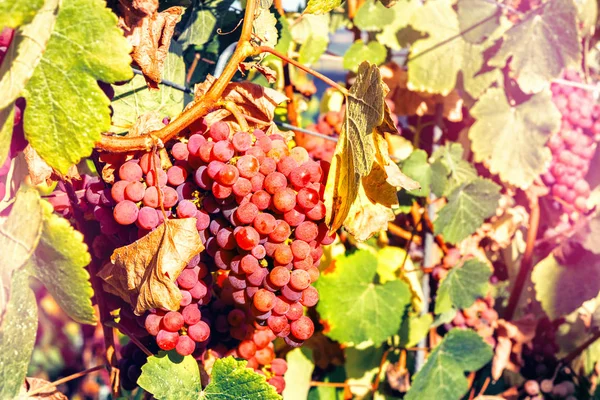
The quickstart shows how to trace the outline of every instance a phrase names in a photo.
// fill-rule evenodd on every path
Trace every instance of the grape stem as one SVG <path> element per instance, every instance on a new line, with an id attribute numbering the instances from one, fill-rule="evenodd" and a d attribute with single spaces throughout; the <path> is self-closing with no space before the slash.
<path id="1" fill-rule="evenodd" d="M 230 101 L 223 102 L 223 107 L 233 115 L 237 121 L 240 126 L 240 130 L 244 132 L 249 132 L 249 127 L 245 117 L 240 109 L 234 102 Z"/>
<path id="2" fill-rule="evenodd" d="M 257 0 L 247 0 L 241 34 L 235 51 L 222 73 L 203 97 L 163 128 L 144 136 L 131 137 L 125 136 L 103 136 L 96 146 L 97 150 L 116 153 L 134 151 L 150 151 L 157 142 L 165 143 L 176 136 L 183 130 L 215 108 L 222 94 L 237 71 L 240 63 L 257 52 L 250 42 L 257 6 Z"/>
<path id="3" fill-rule="evenodd" d="M 33 397 L 59 385 L 81 377 L 105 368 L 105 365 L 102 364 L 73 374 L 50 383 L 44 385 L 32 391 L 27 393 L 28 397 Z M 41 397 L 46 397 L 45 395 Z"/>
<path id="4" fill-rule="evenodd" d="M 539 225 L 540 213 L 539 199 L 535 189 L 526 191 L 529 202 L 530 209 L 529 226 L 527 234 L 526 247 L 522 259 L 519 271 L 514 285 L 510 295 L 508 305 L 504 316 L 507 321 L 512 320 L 518 304 L 521 294 L 530 271 L 533 265 L 532 258 Z"/>

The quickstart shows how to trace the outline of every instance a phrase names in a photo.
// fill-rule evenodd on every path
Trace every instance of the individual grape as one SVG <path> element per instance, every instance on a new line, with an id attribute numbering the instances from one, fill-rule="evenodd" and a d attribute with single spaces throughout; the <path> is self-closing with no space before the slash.
<path id="1" fill-rule="evenodd" d="M 258 174 L 260 168 L 260 164 L 258 159 L 252 155 L 247 154 L 241 157 L 236 161 L 236 166 L 239 171 L 239 175 L 244 178 L 248 179 L 252 178 Z"/>
<path id="2" fill-rule="evenodd" d="M 302 295 L 300 301 L 301 304 L 306 307 L 314 307 L 317 303 L 319 299 L 319 295 L 317 290 L 312 286 L 308 287 L 302 291 Z"/>
<path id="3" fill-rule="evenodd" d="M 246 277 L 247 281 L 252 285 L 256 287 L 263 285 L 265 279 L 268 273 L 268 272 L 266 268 L 258 268 L 256 271 Z"/>
<path id="4" fill-rule="evenodd" d="M 227 123 L 221 121 L 217 121 L 210 126 L 208 134 L 215 142 L 223 141 L 229 138 L 230 133 L 230 129 Z"/>
<path id="5" fill-rule="evenodd" d="M 272 283 L 277 286 L 284 286 L 288 284 L 290 280 L 290 272 L 287 268 L 279 266 L 274 268 L 270 271 L 269 277 Z"/>
<path id="6" fill-rule="evenodd" d="M 295 208 L 285 212 L 283 217 L 284 221 L 288 223 L 291 227 L 296 227 L 306 219 L 306 215 L 296 206 Z"/>
<path id="7" fill-rule="evenodd" d="M 252 256 L 253 256 L 258 260 L 259 260 L 263 259 L 266 255 L 266 250 L 264 246 L 259 244 L 260 245 L 255 246 L 251 251 Z"/>
<path id="8" fill-rule="evenodd" d="M 179 165 L 174 165 L 167 170 L 167 181 L 169 185 L 176 186 L 181 185 L 187 178 L 188 173 L 186 169 Z"/>
<path id="9" fill-rule="evenodd" d="M 116 205 L 114 209 L 113 214 L 115 221 L 122 225 L 128 225 L 132 224 L 137 220 L 138 216 L 139 210 L 136 204 L 129 200 L 124 200 Z"/>
<path id="10" fill-rule="evenodd" d="M 240 152 L 244 152 L 252 147 L 253 141 L 251 135 L 245 132 L 237 132 L 232 139 L 232 143 L 236 151 Z"/>
<path id="11" fill-rule="evenodd" d="M 181 335 L 178 339 L 175 349 L 177 353 L 183 356 L 186 356 L 191 355 L 194 351 L 196 347 L 195 343 L 189 336 L 185 335 Z"/>
<path id="12" fill-rule="evenodd" d="M 179 339 L 179 333 L 165 330 L 161 329 L 156 336 L 156 341 L 158 345 L 162 350 L 169 351 L 175 349 L 176 346 Z"/>
<path id="13" fill-rule="evenodd" d="M 200 309 L 199 309 L 197 304 L 191 304 L 185 307 L 184 307 L 181 313 L 183 317 L 185 323 L 189 326 L 193 325 L 197 323 L 201 320 L 201 314 Z"/>
<path id="14" fill-rule="evenodd" d="M 203 321 L 199 321 L 199 322 L 193 325 L 189 326 L 188 331 L 188 336 L 196 342 L 204 342 L 209 338 L 210 334 L 210 326 Z"/>
<path id="15" fill-rule="evenodd" d="M 269 175 L 271 173 L 275 172 L 277 168 L 277 163 L 274 159 L 270 158 L 265 158 L 261 161 L 260 165 L 259 172 L 265 176 Z"/>
<path id="16" fill-rule="evenodd" d="M 246 250 L 251 250 L 254 246 L 258 245 L 260 238 L 259 234 L 254 228 L 247 226 L 249 227 L 243 227 L 235 231 L 235 238 L 238 245 L 241 249 Z"/>
<path id="17" fill-rule="evenodd" d="M 252 191 L 252 186 L 251 182 L 247 179 L 242 177 L 239 177 L 235 182 L 232 187 L 232 190 L 235 195 L 243 197 L 251 193 Z"/>
<path id="18" fill-rule="evenodd" d="M 233 186 L 239 177 L 239 173 L 237 168 L 231 165 L 224 165 L 217 174 L 214 179 L 220 184 L 226 186 Z"/>
<path id="19" fill-rule="evenodd" d="M 267 319 L 267 323 L 270 329 L 276 334 L 277 334 L 285 330 L 289 325 L 287 318 L 284 316 L 272 315 Z"/>
<path id="20" fill-rule="evenodd" d="M 138 202 L 142 200 L 145 194 L 145 188 L 144 184 L 138 181 L 134 181 L 136 182 L 131 182 L 125 187 L 124 194 L 125 199 L 130 200 L 134 202 Z"/>
<path id="21" fill-rule="evenodd" d="M 182 200 L 177 206 L 177 214 L 178 218 L 190 218 L 195 217 L 198 210 L 194 203 L 188 200 Z"/>
<path id="22" fill-rule="evenodd" d="M 162 188 L 163 187 L 167 185 L 168 181 L 168 177 L 166 172 L 161 169 L 162 170 L 155 171 L 153 170 L 149 172 L 146 176 L 146 184 L 149 186 L 158 186 Z"/>
<path id="23" fill-rule="evenodd" d="M 180 301 L 180 307 L 184 307 L 187 306 L 192 303 L 193 298 L 192 297 L 189 291 L 185 290 L 180 290 L 180 291 L 182 298 Z"/>
<path id="24" fill-rule="evenodd" d="M 124 180 L 120 180 L 116 182 L 112 185 L 111 191 L 111 195 L 114 201 L 118 203 L 124 200 L 125 200 L 125 188 L 131 183 L 128 181 Z"/>
<path id="25" fill-rule="evenodd" d="M 309 287 L 311 281 L 310 276 L 306 270 L 298 269 L 291 272 L 289 286 L 295 290 L 301 291 Z"/>
<path id="26" fill-rule="evenodd" d="M 163 317 L 156 314 L 152 314 L 152 313 L 147 315 L 144 321 L 144 324 L 145 328 L 151 335 L 156 336 L 160 330 L 161 322 Z"/>
<path id="27" fill-rule="evenodd" d="M 320 200 L 318 192 L 313 189 L 303 188 L 298 191 L 297 197 L 297 201 L 300 206 L 306 210 L 310 210 L 319 204 Z"/>
<path id="28" fill-rule="evenodd" d="M 177 279 L 177 283 L 179 287 L 187 290 L 191 289 L 195 286 L 199 279 L 198 274 L 199 269 L 194 268 L 192 269 L 184 269 L 180 274 Z"/>
<path id="29" fill-rule="evenodd" d="M 188 147 L 185 143 L 180 142 L 176 142 L 173 146 L 171 150 L 172 157 L 179 161 L 184 161 L 188 159 L 190 153 Z"/>
<path id="30" fill-rule="evenodd" d="M 148 207 L 142 207 L 139 211 L 137 218 L 137 222 L 140 227 L 147 230 L 151 230 L 157 227 L 159 223 L 159 218 L 157 213 L 155 209 Z"/>
<path id="31" fill-rule="evenodd" d="M 252 223 L 259 213 L 259 209 L 254 203 L 248 202 L 238 207 L 235 213 L 237 220 L 241 223 L 247 225 L 252 224 Z"/>
<path id="32" fill-rule="evenodd" d="M 219 230 L 216 236 L 217 243 L 222 249 L 227 250 L 233 250 L 235 247 L 235 240 L 233 232 L 233 229 L 229 228 L 224 228 Z"/>
<path id="33" fill-rule="evenodd" d="M 283 242 L 289 238 L 291 234 L 291 230 L 289 224 L 282 220 L 277 220 L 274 230 L 268 235 L 270 239 L 276 242 Z"/>
<path id="34" fill-rule="evenodd" d="M 243 272 L 248 275 L 250 275 L 257 271 L 260 267 L 258 260 L 258 259 L 251 254 L 246 254 L 248 255 L 243 256 L 240 262 L 240 267 Z"/>
<path id="35" fill-rule="evenodd" d="M 287 180 L 285 176 L 279 172 L 273 172 L 266 176 L 264 182 L 264 187 L 267 192 L 272 195 L 283 189 L 287 186 Z"/>
<path id="36" fill-rule="evenodd" d="M 255 357 L 258 362 L 263 365 L 269 365 L 275 357 L 274 349 L 268 346 L 264 348 L 256 351 Z"/>
<path id="37" fill-rule="evenodd" d="M 168 311 L 164 316 L 162 320 L 162 327 L 167 330 L 171 332 L 177 332 L 182 328 L 184 323 L 184 319 L 182 315 L 178 312 L 172 311 Z"/>
<path id="38" fill-rule="evenodd" d="M 212 192 L 215 198 L 218 199 L 225 199 L 231 195 L 232 193 L 232 189 L 231 187 L 222 185 L 216 182 L 214 182 L 212 186 Z"/>
<path id="39" fill-rule="evenodd" d="M 298 169 L 299 166 L 296 160 L 291 157 L 285 157 L 281 159 L 280 159 L 278 163 L 277 164 L 277 170 L 287 177 L 295 170 Z"/>
<path id="40" fill-rule="evenodd" d="M 163 206 L 166 208 L 170 208 L 176 205 L 178 201 L 178 195 L 175 189 L 174 189 L 170 187 L 165 187 L 162 189 L 162 194 Z"/>
<path id="41" fill-rule="evenodd" d="M 284 213 L 289 211 L 293 209 L 296 205 L 296 194 L 293 190 L 289 188 L 285 188 L 276 192 L 273 196 L 273 205 L 278 212 Z"/>
<path id="42" fill-rule="evenodd" d="M 305 316 L 301 316 L 300 318 L 294 321 L 290 324 L 292 336 L 293 334 L 295 338 L 302 340 L 307 340 L 313 335 L 314 331 L 314 325 L 311 319 Z"/>
<path id="43" fill-rule="evenodd" d="M 119 179 L 132 182 L 141 180 L 143 173 L 142 169 L 138 163 L 131 161 L 126 161 L 119 169 Z"/>
<path id="44" fill-rule="evenodd" d="M 259 210 L 263 211 L 267 209 L 271 204 L 271 195 L 270 195 L 266 192 L 262 190 L 259 190 L 253 194 L 251 198 L 251 202 L 257 206 Z"/>
<path id="45" fill-rule="evenodd" d="M 212 154 L 216 160 L 224 162 L 228 162 L 235 154 L 235 150 L 232 144 L 229 141 L 223 140 L 215 143 L 214 147 L 212 149 Z"/>
<path id="46" fill-rule="evenodd" d="M 139 165 L 141 169 L 143 174 L 147 174 L 156 167 L 156 168 L 160 168 L 161 164 L 161 161 L 159 156 L 153 153 L 144 153 L 140 158 Z M 154 160 L 153 157 L 151 157 L 154 156 Z"/>
<path id="47" fill-rule="evenodd" d="M 194 287 L 188 291 L 191 293 L 193 299 L 199 300 L 206 296 L 208 293 L 208 289 L 207 284 L 200 280 L 194 285 Z"/>

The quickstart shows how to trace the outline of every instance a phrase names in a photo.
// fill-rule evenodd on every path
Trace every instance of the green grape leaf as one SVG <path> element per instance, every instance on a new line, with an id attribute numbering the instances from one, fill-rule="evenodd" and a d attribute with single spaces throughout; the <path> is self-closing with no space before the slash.
<path id="1" fill-rule="evenodd" d="M 377 0 L 366 0 L 357 11 L 353 21 L 356 27 L 357 27 L 363 31 L 381 31 L 384 26 L 391 24 L 394 20 L 395 13 L 392 12 Z"/>
<path id="2" fill-rule="evenodd" d="M 367 61 L 373 64 L 379 65 L 385 61 L 387 54 L 387 49 L 381 44 L 375 41 L 370 42 L 366 44 L 361 40 L 356 40 L 344 54 L 343 63 L 344 70 L 345 69 L 357 72 L 362 62 Z"/>
<path id="3" fill-rule="evenodd" d="M 482 96 L 487 89 L 495 82 L 500 82 L 503 78 L 501 70 L 496 68 L 490 69 L 485 67 L 485 55 L 486 45 L 473 44 L 465 43 L 464 47 L 462 68 L 461 69 L 462 85 L 464 89 L 473 99 L 477 99 Z"/>
<path id="4" fill-rule="evenodd" d="M 598 212 L 589 219 L 582 221 L 582 225 L 579 226 L 575 234 L 571 239 L 576 243 L 580 243 L 583 248 L 594 254 L 600 254 L 600 212 Z"/>
<path id="5" fill-rule="evenodd" d="M 47 0 L 43 6 L 30 23 L 15 31 L 12 42 L 6 51 L 3 62 L 0 66 L 0 93 L 4 93 L 0 99 L 0 110 L 6 109 L 10 105 L 19 97 L 23 89 L 31 77 L 43 54 L 56 22 L 59 0 Z"/>
<path id="6" fill-rule="evenodd" d="M 463 309 L 470 307 L 477 299 L 486 295 L 489 288 L 489 282 L 492 272 L 489 266 L 483 262 L 477 259 L 469 259 L 462 264 L 451 269 L 446 277 L 441 283 L 438 289 L 435 307 L 435 314 L 441 314 L 450 311 L 452 308 Z"/>
<path id="7" fill-rule="evenodd" d="M 415 346 L 428 334 L 433 322 L 433 317 L 431 313 L 427 313 L 419 316 L 411 316 L 403 320 L 399 334 L 400 340 L 400 347 L 404 347 L 406 348 Z"/>
<path id="8" fill-rule="evenodd" d="M 434 152 L 432 156 L 433 162 L 431 165 L 432 173 L 431 183 L 433 192 L 439 197 L 446 196 L 459 186 L 474 179 L 478 176 L 474 167 L 467 161 L 463 159 L 464 149 L 460 143 L 447 143 L 445 146 L 441 147 Z"/>
<path id="9" fill-rule="evenodd" d="M 418 0 L 401 0 L 386 11 L 393 16 L 393 21 L 383 26 L 383 29 L 376 36 L 378 42 L 393 50 L 400 50 L 403 46 L 405 44 L 403 39 L 411 29 L 408 25 L 413 14 L 418 8 L 422 7 L 422 3 Z M 415 36 L 415 40 L 421 38 Z"/>
<path id="10" fill-rule="evenodd" d="M 411 20 L 411 26 L 418 31 L 429 34 L 426 38 L 418 40 L 411 46 L 408 62 L 408 89 L 415 91 L 437 93 L 446 95 L 454 89 L 456 84 L 457 74 L 461 67 L 464 42 L 460 36 L 459 22 L 456 14 L 452 7 L 452 0 L 440 0 L 433 2 L 428 2 L 414 13 Z"/>
<path id="11" fill-rule="evenodd" d="M 598 18 L 598 3 L 594 0 L 575 0 L 575 3 L 578 9 L 578 19 L 581 23 L 582 26 L 581 31 L 583 36 L 593 35 L 594 33 L 596 22 Z"/>
<path id="12" fill-rule="evenodd" d="M 285 374 L 284 378 L 286 382 L 286 386 L 282 394 L 286 400 L 306 400 L 311 386 L 312 375 L 315 367 L 313 360 L 312 350 L 308 348 L 297 348 L 287 353 L 286 358 L 288 368 Z"/>
<path id="13" fill-rule="evenodd" d="M 29 1 L 17 0 L 3 0 L 0 4 L 0 27 L 9 28 L 16 28 L 31 21 L 35 16 L 37 11 L 43 6 L 44 2 L 43 0 L 33 0 Z"/>
<path id="14" fill-rule="evenodd" d="M 448 197 L 448 203 L 439 211 L 438 216 L 434 222 L 434 231 L 438 234 L 443 234 L 445 241 L 454 244 L 459 242 L 475 232 L 483 223 L 485 219 L 495 214 L 496 209 L 500 198 L 500 187 L 492 181 L 480 178 L 478 178 L 459 186 L 450 193 Z"/>
<path id="15" fill-rule="evenodd" d="M 139 386 L 154 396 L 157 400 L 189 400 L 200 398 L 202 390 L 200 377 L 200 373 L 197 362 L 192 356 L 182 356 L 173 351 L 167 352 L 163 351 L 159 351 L 158 355 L 154 356 L 148 357 L 147 362 L 142 367 L 142 373 L 137 382 Z M 221 360 L 217 360 L 216 365 Z"/>
<path id="16" fill-rule="evenodd" d="M 0 399 L 17 399 L 25 378 L 35 342 L 38 322 L 37 315 L 37 306 L 35 296 L 29 285 L 29 276 L 26 269 L 19 269 L 12 274 L 11 283 L 12 288 L 4 316 L 1 320 L 0 331 L 0 383 Z"/>
<path id="17" fill-rule="evenodd" d="M 476 162 L 487 161 L 491 172 L 499 175 L 502 180 L 523 189 L 528 187 L 539 175 L 545 171 L 551 158 L 550 151 L 545 145 L 550 135 L 559 129 L 561 121 L 561 115 L 553 103 L 550 91 L 546 91 L 533 95 L 529 100 L 514 106 L 510 105 L 503 90 L 499 88 L 490 88 L 480 99 L 470 111 L 476 121 L 469 130 L 469 137 L 472 142 L 472 148 Z"/>
<path id="18" fill-rule="evenodd" d="M 360 343 L 370 340 L 377 345 L 398 331 L 404 309 L 410 304 L 411 298 L 410 290 L 407 284 L 399 280 L 379 284 L 373 283 L 378 265 L 377 257 L 368 250 L 359 250 L 350 255 L 337 257 L 333 272 L 323 274 L 315 284 L 320 294 L 320 300 L 316 307 L 322 319 L 326 321 L 328 327 L 327 336 L 343 343 Z M 353 293 L 353 296 L 347 296 L 346 293 Z"/>
<path id="19" fill-rule="evenodd" d="M 372 382 L 379 369 L 379 365 L 382 359 L 384 352 L 383 346 L 369 346 L 367 347 L 361 346 L 359 347 L 346 347 L 344 350 L 345 360 L 344 367 L 346 374 L 346 380 L 353 395 L 359 398 L 363 398 L 371 392 L 369 386 Z"/>
<path id="20" fill-rule="evenodd" d="M 312 64 L 318 61 L 321 56 L 326 50 L 328 46 L 329 42 L 329 38 L 318 33 L 314 35 L 311 33 L 307 41 L 303 42 L 299 50 L 299 62 L 303 64 L 308 65 Z"/>
<path id="21" fill-rule="evenodd" d="M 335 8 L 339 6 L 342 2 L 342 0 L 309 0 L 306 9 L 304 10 L 304 14 L 323 14 L 328 13 Z"/>
<path id="22" fill-rule="evenodd" d="M 499 27 L 500 23 L 501 10 L 499 6 L 492 2 L 488 2 L 477 0 L 459 0 L 457 3 L 457 13 L 460 30 L 465 41 L 472 43 L 481 43 L 487 38 Z"/>
<path id="23" fill-rule="evenodd" d="M 233 2 L 232 0 L 208 0 L 210 1 L 194 2 L 192 10 L 188 11 L 192 13 L 187 21 L 177 40 L 182 46 L 184 50 L 191 46 L 195 46 L 198 48 L 208 43 L 215 34 L 218 25 L 217 16 L 224 16 Z"/>
<path id="24" fill-rule="evenodd" d="M 586 301 L 596 297 L 600 291 L 600 257 L 583 250 L 578 260 L 567 265 L 561 265 L 553 255 L 549 255 L 534 267 L 531 278 L 535 288 L 536 298 L 541 304 L 543 309 L 550 319 L 553 320 L 574 311 Z"/>
<path id="25" fill-rule="evenodd" d="M 10 277 L 13 271 L 20 268 L 25 265 L 35 250 L 41 236 L 43 223 L 43 214 L 39 192 L 32 188 L 26 188 L 22 187 L 16 194 L 15 202 L 8 217 L 0 226 L 0 249 L 2 249 L 2 257 L 0 257 L 0 281 L 5 282 L 10 282 Z M 0 305 L 4 299 L 0 297 Z"/>
<path id="26" fill-rule="evenodd" d="M 430 165 L 429 165 L 427 153 L 423 150 L 417 149 L 411 153 L 411 154 L 402 164 L 402 170 L 404 174 L 418 182 L 422 187 L 408 192 L 412 195 L 420 197 L 425 197 L 429 195 L 432 178 L 432 170 Z"/>
<path id="27" fill-rule="evenodd" d="M 278 17 L 278 21 L 281 26 L 280 33 L 280 37 L 275 48 L 276 50 L 285 54 L 292 49 L 293 43 L 293 38 L 291 30 L 292 29 L 288 20 L 283 16 Z"/>
<path id="28" fill-rule="evenodd" d="M 264 375 L 257 374 L 251 369 L 247 367 L 247 360 L 238 361 L 230 356 L 216 361 L 213 367 L 211 375 L 211 381 L 201 393 L 199 399 L 214 400 L 225 400 L 229 399 L 250 400 L 280 400 L 281 396 L 276 393 L 275 388 L 267 383 Z"/>
<path id="29" fill-rule="evenodd" d="M 135 75 L 133 79 L 123 85 L 113 86 L 115 95 L 112 101 L 113 113 L 111 131 L 117 133 L 128 132 L 133 126 L 141 115 L 151 112 L 156 112 L 161 118 L 168 117 L 177 117 L 183 109 L 184 93 L 179 90 L 162 85 L 159 90 L 149 90 L 145 80 L 142 75 Z M 163 68 L 162 78 L 182 85 L 185 81 L 185 64 L 182 57 L 182 49 L 179 43 L 172 41 Z"/>
<path id="30" fill-rule="evenodd" d="M 14 121 L 14 104 L 11 104 L 2 110 L 0 108 L 0 165 L 4 165 L 9 153 L 12 137 Z"/>
<path id="31" fill-rule="evenodd" d="M 272 13 L 267 9 L 260 9 L 258 14 L 253 22 L 253 33 L 259 40 L 262 45 L 275 48 L 278 40 L 278 32 L 276 27 L 277 21 L 273 13 Z"/>
<path id="32" fill-rule="evenodd" d="M 442 341 L 429 356 L 425 365 L 415 376 L 412 385 L 405 398 L 406 400 L 437 399 L 443 400 L 460 399 L 467 392 L 469 387 L 464 372 L 478 370 L 490 361 L 493 355 L 492 349 L 476 332 L 467 330 L 453 329 L 445 335 Z"/>
<path id="33" fill-rule="evenodd" d="M 74 229 L 66 219 L 54 214 L 51 203 L 43 201 L 42 205 L 44 212 L 44 223 L 41 237 L 30 262 L 34 275 L 42 282 L 65 313 L 78 322 L 95 325 L 96 319 L 91 300 L 93 290 L 89 278 L 89 274 L 85 268 L 92 261 L 82 234 Z"/>
<path id="34" fill-rule="evenodd" d="M 570 67 L 579 68 L 581 61 L 581 47 L 577 23 L 577 15 L 578 11 L 573 1 L 555 0 L 549 0 L 527 13 L 519 24 L 515 25 L 505 33 L 503 42 L 498 52 L 490 61 L 491 66 L 504 67 L 509 59 L 511 70 L 521 89 L 527 93 L 537 93 L 548 87 L 552 79 L 558 77 L 563 69 Z"/>
<path id="35" fill-rule="evenodd" d="M 90 155 L 94 145 L 100 138 L 101 132 L 110 130 L 109 100 L 97 84 L 97 80 L 111 82 L 127 80 L 132 76 L 129 53 L 131 48 L 117 25 L 117 18 L 105 5 L 103 0 L 64 0 L 59 10 L 55 27 L 41 60 L 24 90 L 27 106 L 23 119 L 26 138 L 41 157 L 51 166 L 63 174 L 82 158 Z"/>
<path id="36" fill-rule="evenodd" d="M 291 26 L 290 30 L 293 40 L 298 43 L 304 43 L 309 40 L 309 37 L 313 35 L 319 35 L 323 37 L 328 37 L 328 33 L 330 25 L 330 19 L 329 15 L 315 15 L 305 14 L 299 21 Z"/>
<path id="37" fill-rule="evenodd" d="M 406 270 L 413 270 L 414 268 L 412 261 L 403 248 L 394 246 L 386 246 L 377 250 L 377 258 L 378 262 L 376 271 L 379 279 L 379 282 L 383 284 L 390 281 L 398 280 L 397 271 L 402 265 L 405 259 L 404 268 Z"/>

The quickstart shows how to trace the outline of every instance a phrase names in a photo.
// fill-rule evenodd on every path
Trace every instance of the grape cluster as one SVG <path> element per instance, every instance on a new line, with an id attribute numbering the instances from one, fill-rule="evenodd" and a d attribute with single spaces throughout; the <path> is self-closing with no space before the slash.
<path id="1" fill-rule="evenodd" d="M 552 153 L 553 157 L 549 170 L 542 177 L 544 181 L 551 189 L 551 194 L 579 212 L 588 212 L 587 202 L 590 192 L 590 187 L 585 177 L 590 167 L 590 163 L 595 154 L 597 143 L 600 139 L 600 105 L 595 104 L 592 93 L 579 88 L 557 84 L 552 85 L 553 100 L 562 115 L 562 124 L 559 132 L 551 136 L 547 144 Z M 567 71 L 564 77 L 568 80 L 577 82 L 581 81 L 577 73 Z"/>
<path id="2" fill-rule="evenodd" d="M 296 132 L 295 137 L 296 143 L 306 149 L 311 156 L 317 160 L 324 160 L 330 162 L 333 156 L 335 149 L 336 142 L 300 132 Z M 343 111 L 329 111 L 324 114 L 320 115 L 316 123 L 307 126 L 307 129 L 329 136 L 338 137 L 340 133 L 343 120 Z"/>
<path id="3" fill-rule="evenodd" d="M 494 298 L 488 295 L 488 297 L 477 299 L 473 305 L 463 310 L 459 310 L 451 323 L 452 326 L 460 328 L 469 328 L 474 330 L 487 342 L 494 348 L 496 344 L 496 340 L 494 336 L 498 314 L 494 308 Z"/>

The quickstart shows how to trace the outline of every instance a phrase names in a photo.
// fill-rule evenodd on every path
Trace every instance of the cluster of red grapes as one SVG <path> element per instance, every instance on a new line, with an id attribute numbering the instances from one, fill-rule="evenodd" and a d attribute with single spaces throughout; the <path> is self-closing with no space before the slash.
<path id="1" fill-rule="evenodd" d="M 328 140 L 304 133 L 296 132 L 295 137 L 296 143 L 306 149 L 311 156 L 317 160 L 324 160 L 330 162 L 335 151 L 336 141 Z M 338 137 L 341 131 L 343 119 L 343 111 L 329 111 L 324 114 L 320 115 L 316 124 L 308 125 L 307 129 L 329 136 Z"/>
<path id="2" fill-rule="evenodd" d="M 590 187 L 585 177 L 590 167 L 590 163 L 595 154 L 597 143 L 600 139 L 600 105 L 595 104 L 592 93 L 579 88 L 558 84 L 552 84 L 553 101 L 562 115 L 562 123 L 560 131 L 553 135 L 548 142 L 553 158 L 549 171 L 542 176 L 545 184 L 551 187 L 551 194 L 579 212 L 588 212 L 587 202 L 590 192 Z M 581 80 L 576 72 L 566 71 L 565 78 L 570 81 L 581 82 Z"/>
<path id="3" fill-rule="evenodd" d="M 303 147 L 290 148 L 285 138 L 277 134 L 268 135 L 260 130 L 249 132 L 231 132 L 228 123 L 217 122 L 191 135 L 188 140 L 168 144 L 169 161 L 152 153 L 145 153 L 116 165 L 114 184 L 110 187 L 98 178 L 86 178 L 75 187 L 81 209 L 98 224 L 101 234 L 94 238 L 93 249 L 95 256 L 102 260 L 109 258 L 113 250 L 139 239 L 168 219 L 193 217 L 206 250 L 192 260 L 175 281 L 183 298 L 177 311 L 155 309 L 136 317 L 129 306 L 121 304 L 120 324 L 127 334 L 155 343 L 158 349 L 176 351 L 182 355 L 192 355 L 201 362 L 210 354 L 220 357 L 231 355 L 248 360 L 248 366 L 267 376 L 268 380 L 280 393 L 286 385 L 282 377 L 287 367 L 284 360 L 276 358 L 273 342 L 278 336 L 291 346 L 298 346 L 313 335 L 313 321 L 304 314 L 304 307 L 312 307 L 318 302 L 318 293 L 312 285 L 320 275 L 318 267 L 323 251 L 321 247 L 335 240 L 324 223 L 325 209 L 323 201 L 324 183 L 329 166 L 328 162 L 312 160 Z M 57 192 L 50 200 L 57 211 L 66 215 L 71 211 L 66 193 Z M 131 368 L 134 379 L 137 369 Z"/>
<path id="4" fill-rule="evenodd" d="M 494 299 L 491 295 L 484 298 L 477 299 L 473 305 L 468 308 L 458 311 L 455 317 L 451 323 L 452 327 L 463 328 L 468 328 L 475 331 L 487 342 L 494 348 L 496 344 L 496 340 L 494 336 L 498 314 L 494 308 Z"/>

